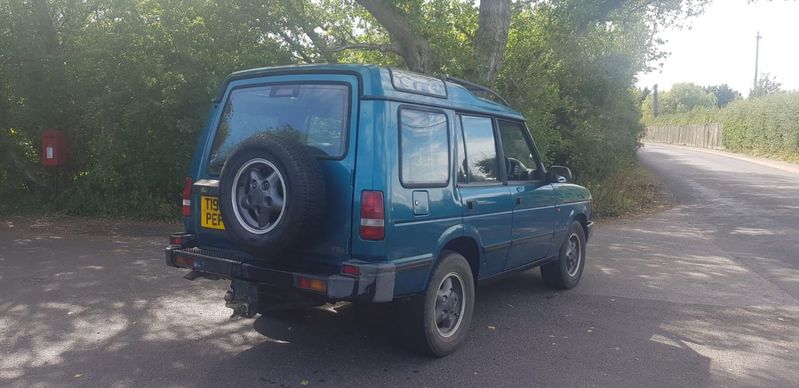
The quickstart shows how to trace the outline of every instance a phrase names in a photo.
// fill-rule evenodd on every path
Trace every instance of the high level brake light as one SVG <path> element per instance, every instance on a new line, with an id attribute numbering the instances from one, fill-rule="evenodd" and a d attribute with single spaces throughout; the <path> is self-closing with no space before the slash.
<path id="1" fill-rule="evenodd" d="M 379 191 L 366 190 L 362 192 L 361 199 L 360 237 L 365 240 L 383 240 L 385 236 L 385 213 L 384 208 L 383 193 Z"/>
<path id="2" fill-rule="evenodd" d="M 184 181 L 184 185 L 182 193 L 182 216 L 187 217 L 191 216 L 191 204 L 192 188 L 193 182 L 190 177 L 186 177 Z"/>

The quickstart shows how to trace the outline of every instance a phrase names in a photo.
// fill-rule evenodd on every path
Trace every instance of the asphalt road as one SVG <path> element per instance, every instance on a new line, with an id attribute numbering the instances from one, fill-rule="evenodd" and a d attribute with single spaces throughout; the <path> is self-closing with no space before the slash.
<path id="1" fill-rule="evenodd" d="M 445 359 L 429 359 L 405 350 L 397 342 L 392 317 L 381 310 L 364 310 L 347 305 L 231 322 L 221 300 L 227 284 L 205 280 L 185 281 L 181 271 L 163 266 L 162 253 L 165 240 L 158 228 L 119 232 L 113 229 L 77 234 L 67 225 L 15 225 L 9 220 L 0 231 L 0 386 L 109 386 L 113 387 L 176 386 L 469 386 L 796 386 L 799 372 L 799 171 L 676 147 L 648 146 L 640 152 L 641 160 L 667 184 L 675 199 L 674 207 L 658 213 L 599 224 L 589 247 L 589 259 L 582 283 L 574 291 L 558 292 L 545 288 L 537 271 L 530 271 L 480 289 L 470 338 L 459 351 Z"/>

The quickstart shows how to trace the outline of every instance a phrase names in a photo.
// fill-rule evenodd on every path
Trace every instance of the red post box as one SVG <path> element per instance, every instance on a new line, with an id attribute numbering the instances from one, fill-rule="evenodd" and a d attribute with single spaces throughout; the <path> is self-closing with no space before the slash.
<path id="1" fill-rule="evenodd" d="M 54 166 L 54 167 L 66 165 L 67 160 L 66 143 L 65 135 L 63 131 L 51 129 L 43 130 L 41 149 L 41 157 L 42 165 L 47 166 Z"/>

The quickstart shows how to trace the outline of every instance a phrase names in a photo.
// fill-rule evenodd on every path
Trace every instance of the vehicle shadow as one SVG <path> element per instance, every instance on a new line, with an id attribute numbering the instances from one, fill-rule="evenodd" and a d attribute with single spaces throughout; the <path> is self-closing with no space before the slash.
<path id="1" fill-rule="evenodd" d="M 386 307 L 367 308 L 345 304 L 338 306 L 257 318 L 254 329 L 268 339 L 225 360 L 208 372 L 207 376 L 228 375 L 227 371 L 238 371 L 230 382 L 237 384 L 296 385 L 304 383 L 328 383 L 335 386 L 354 385 L 492 386 L 497 385 L 562 386 L 627 386 L 676 385 L 707 386 L 713 384 L 709 372 L 709 360 L 658 327 L 680 313 L 650 308 L 640 309 L 633 301 L 619 302 L 602 301 L 568 292 L 555 292 L 545 288 L 537 271 L 529 271 L 480 288 L 469 338 L 462 348 L 447 358 L 437 359 L 417 354 L 403 343 L 402 309 Z"/>

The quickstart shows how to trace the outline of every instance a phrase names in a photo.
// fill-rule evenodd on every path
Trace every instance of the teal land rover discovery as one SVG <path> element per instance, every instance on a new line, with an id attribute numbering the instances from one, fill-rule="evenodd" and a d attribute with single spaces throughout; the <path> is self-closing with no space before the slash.
<path id="1" fill-rule="evenodd" d="M 402 329 L 421 350 L 440 357 L 452 352 L 465 340 L 475 306 L 475 285 L 539 265 L 546 284 L 564 290 L 577 286 L 586 262 L 586 244 L 592 228 L 592 199 L 587 189 L 570 183 L 571 171 L 561 166 L 544 167 L 523 117 L 490 89 L 450 77 L 435 78 L 402 70 L 366 65 L 313 65 L 254 69 L 230 74 L 216 98 L 200 136 L 183 191 L 183 233 L 171 235 L 165 258 L 168 266 L 190 269 L 185 278 L 230 279 L 231 286 L 224 299 L 235 317 L 251 317 L 277 306 L 334 302 L 379 303 L 398 302 L 408 323 Z"/>

